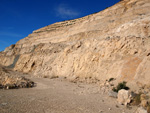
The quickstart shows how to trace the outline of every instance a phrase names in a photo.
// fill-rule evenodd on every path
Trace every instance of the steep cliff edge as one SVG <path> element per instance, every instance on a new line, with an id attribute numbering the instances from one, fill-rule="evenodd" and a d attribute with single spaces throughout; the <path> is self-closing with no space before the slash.
<path id="1" fill-rule="evenodd" d="M 64 76 L 72 79 L 79 78 L 84 80 L 89 78 L 93 79 L 104 80 L 111 78 L 115 78 L 119 80 L 134 81 L 139 84 L 145 84 L 150 85 L 150 23 L 150 0 L 124 0 L 111 7 L 106 9 L 103 11 L 78 19 L 55 23 L 34 31 L 27 37 L 19 41 L 14 45 L 12 45 L 0 53 L 0 63 L 3 65 L 14 68 L 14 70 L 20 71 L 26 73 L 31 73 L 37 76 Z"/>

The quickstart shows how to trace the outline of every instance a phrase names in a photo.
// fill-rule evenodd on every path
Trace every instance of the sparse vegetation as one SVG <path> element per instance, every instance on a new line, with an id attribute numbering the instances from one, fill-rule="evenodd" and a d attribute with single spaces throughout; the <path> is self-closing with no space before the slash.
<path id="1" fill-rule="evenodd" d="M 49 79 L 52 79 L 59 78 L 59 76 L 53 75 L 49 77 L 51 78 Z"/>
<path id="2" fill-rule="evenodd" d="M 114 78 L 111 78 L 107 81 L 110 82 L 114 80 Z"/>
<path id="3" fill-rule="evenodd" d="M 132 105 L 139 105 L 141 102 L 141 94 L 143 93 L 138 93 L 140 94 L 136 94 L 132 101 Z"/>
<path id="4" fill-rule="evenodd" d="M 129 87 L 126 86 L 126 82 L 124 80 L 123 82 L 118 84 L 116 88 L 115 87 L 112 89 L 114 92 L 118 92 L 119 90 L 124 89 L 129 90 Z"/>
<path id="5" fill-rule="evenodd" d="M 43 78 L 48 78 L 48 76 L 46 75 L 44 75 Z"/>

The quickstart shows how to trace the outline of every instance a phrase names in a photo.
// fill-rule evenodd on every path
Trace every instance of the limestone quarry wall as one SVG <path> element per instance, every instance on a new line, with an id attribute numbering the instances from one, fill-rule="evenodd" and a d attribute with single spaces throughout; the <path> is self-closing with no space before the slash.
<path id="1" fill-rule="evenodd" d="M 31 73 L 36 76 L 64 76 L 70 78 L 74 78 L 78 77 L 82 79 L 92 78 L 100 80 L 105 80 L 113 77 L 119 80 L 132 81 L 140 82 L 144 84 L 150 84 L 150 22 L 150 0 L 124 0 L 111 7 L 104 10 L 104 11 L 81 18 L 57 23 L 50 25 L 34 31 L 27 37 L 19 41 L 15 44 L 5 49 L 5 51 L 0 53 L 0 64 L 14 68 L 14 70 L 20 71 L 26 73 Z"/>
<path id="2" fill-rule="evenodd" d="M 114 38 L 105 39 L 101 40 L 91 39 L 80 41 L 74 44 L 66 46 L 67 45 L 55 44 L 54 45 L 48 44 L 43 44 L 39 49 L 38 46 L 36 51 L 35 49 L 35 53 L 30 54 L 25 54 L 21 55 L 14 69 L 18 71 L 21 71 L 26 73 L 31 72 L 35 73 L 34 74 L 34 75 L 43 76 L 51 76 L 55 75 L 56 76 L 77 77 L 84 78 L 82 79 L 88 78 L 92 78 L 100 80 L 105 80 L 111 78 L 117 78 L 121 80 L 129 81 L 131 80 L 142 81 L 147 84 L 149 84 L 150 82 L 149 74 L 150 72 L 150 38 L 140 39 L 142 38 L 132 37 L 121 38 L 117 37 L 112 37 Z"/>

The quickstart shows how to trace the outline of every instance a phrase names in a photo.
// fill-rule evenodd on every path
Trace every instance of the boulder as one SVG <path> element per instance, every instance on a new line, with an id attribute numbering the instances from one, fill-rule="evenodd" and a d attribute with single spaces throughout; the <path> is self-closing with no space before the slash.
<path id="1" fill-rule="evenodd" d="M 120 90 L 119 90 L 118 94 L 117 98 L 118 96 L 117 100 L 119 104 L 126 105 L 129 103 L 130 103 L 131 99 L 131 97 L 129 91 L 125 90 L 126 89 L 122 89 Z"/>

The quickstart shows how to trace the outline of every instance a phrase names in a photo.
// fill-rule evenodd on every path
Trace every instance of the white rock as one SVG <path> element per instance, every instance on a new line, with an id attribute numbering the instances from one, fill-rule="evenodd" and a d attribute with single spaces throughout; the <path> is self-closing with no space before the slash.
<path id="1" fill-rule="evenodd" d="M 118 93 L 118 95 L 117 98 L 118 96 L 117 100 L 119 104 L 128 105 L 126 104 L 130 103 L 131 100 L 130 97 L 129 91 L 125 90 L 126 89 L 121 89 Z"/>
<path id="2" fill-rule="evenodd" d="M 108 109 L 111 110 L 111 108 Z"/>
<path id="3" fill-rule="evenodd" d="M 8 104 L 6 103 L 1 103 L 2 106 L 6 106 Z"/>

